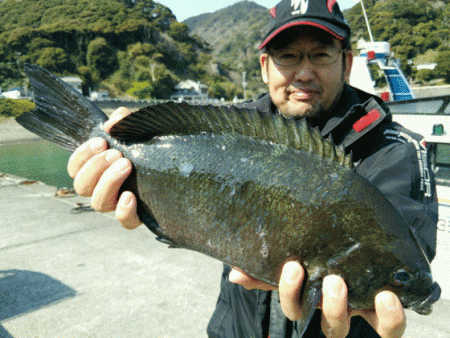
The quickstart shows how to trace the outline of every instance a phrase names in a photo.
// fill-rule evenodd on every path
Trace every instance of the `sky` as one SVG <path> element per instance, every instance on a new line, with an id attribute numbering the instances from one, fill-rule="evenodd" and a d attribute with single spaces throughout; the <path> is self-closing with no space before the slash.
<path id="1" fill-rule="evenodd" d="M 209 12 L 213 12 L 232 5 L 242 0 L 154 0 L 157 2 L 171 9 L 172 12 L 176 17 L 179 22 L 183 21 L 191 17 Z M 280 0 L 251 0 L 254 2 L 267 8 L 270 8 L 277 4 Z M 350 8 L 356 4 L 356 0 L 338 0 L 339 5 L 342 10 Z"/>

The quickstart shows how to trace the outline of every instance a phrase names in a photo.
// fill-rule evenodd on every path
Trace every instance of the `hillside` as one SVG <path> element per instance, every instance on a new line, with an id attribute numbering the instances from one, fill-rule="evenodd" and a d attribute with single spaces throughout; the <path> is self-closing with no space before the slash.
<path id="1" fill-rule="evenodd" d="M 79 75 L 83 80 L 83 89 L 86 94 L 91 89 L 107 89 L 112 95 L 121 96 L 132 88 L 146 88 L 135 95 L 156 98 L 168 98 L 177 82 L 184 79 L 199 81 L 207 85 L 211 97 L 232 99 L 235 95 L 242 97 L 242 85 L 244 72 L 247 80 L 247 97 L 253 97 L 266 89 L 260 78 L 258 46 L 264 36 L 269 16 L 267 9 L 251 1 L 242 1 L 213 13 L 205 14 L 188 19 L 184 23 L 178 22 L 170 9 L 151 0 L 0 0 L 0 84 L 2 90 L 21 85 L 23 81 L 22 66 L 25 62 L 37 64 L 59 75 Z M 404 72 L 418 83 L 428 84 L 440 77 L 450 84 L 450 0 L 364 0 L 375 40 L 390 42 L 395 57 L 400 59 Z M 352 43 L 354 47 L 360 38 L 369 39 L 360 4 L 356 5 L 343 13 L 353 30 Z M 426 70 L 416 71 L 414 63 L 438 63 L 434 71 Z"/>
<path id="2" fill-rule="evenodd" d="M 220 57 L 225 52 L 225 58 L 229 56 L 233 50 L 243 49 L 241 52 L 245 55 L 246 51 L 256 47 L 264 35 L 268 21 L 268 9 L 251 1 L 242 1 L 210 14 L 209 13 L 187 19 L 185 22 L 189 27 L 191 34 L 200 36 L 208 42 L 213 49 L 213 55 Z"/>
<path id="3" fill-rule="evenodd" d="M 187 25 L 177 22 L 170 9 L 150 0 L 20 0 L 5 0 L 0 2 L 0 83 L 3 90 L 20 82 L 22 64 L 26 62 L 37 64 L 57 74 L 63 75 L 74 74 L 83 78 L 83 90 L 86 94 L 89 89 L 106 88 L 113 94 L 120 95 L 132 87 L 135 81 L 147 85 L 144 96 L 158 98 L 168 98 L 177 82 L 188 78 L 205 83 L 212 88 L 211 96 L 231 98 L 239 92 L 238 88 L 232 85 L 224 73 L 220 73 L 214 65 L 210 52 L 200 40 L 189 36 Z"/>
<path id="4" fill-rule="evenodd" d="M 242 72 L 246 72 L 246 79 L 248 83 L 249 97 L 256 95 L 264 90 L 265 86 L 260 79 L 259 54 L 258 46 L 264 35 L 268 21 L 268 9 L 251 1 L 242 1 L 213 13 L 209 13 L 190 18 L 184 21 L 190 29 L 191 36 L 203 39 L 211 46 L 212 52 L 212 56 L 227 68 L 235 71 L 231 75 L 236 83 L 242 82 Z"/>

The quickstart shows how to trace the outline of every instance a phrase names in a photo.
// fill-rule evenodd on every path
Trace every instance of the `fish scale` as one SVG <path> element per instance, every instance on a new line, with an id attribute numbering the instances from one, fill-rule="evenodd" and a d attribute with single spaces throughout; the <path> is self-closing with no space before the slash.
<path id="1" fill-rule="evenodd" d="M 95 136 L 105 137 L 111 147 L 119 150 L 133 163 L 133 171 L 122 189 L 132 191 L 138 198 L 138 217 L 159 239 L 170 246 L 198 251 L 241 269 L 255 278 L 272 285 L 277 285 L 283 264 L 290 260 L 298 260 L 305 270 L 307 278 L 301 295 L 302 315 L 299 324 L 301 333 L 306 329 L 320 299 L 323 278 L 329 274 L 341 275 L 347 284 L 349 307 L 357 309 L 373 309 L 375 294 L 388 289 L 397 295 L 404 306 L 422 314 L 430 314 L 432 304 L 440 298 L 440 287 L 432 279 L 429 263 L 412 230 L 399 212 L 379 190 L 354 170 L 351 156 L 328 140 L 323 139 L 318 130 L 310 128 L 304 120 L 285 119 L 281 116 L 249 109 L 168 103 L 145 107 L 116 123 L 108 135 L 101 128 L 107 118 L 96 106 L 55 76 L 37 66 L 25 65 L 25 71 L 35 94 L 36 109 L 17 118 L 17 122 L 33 132 L 67 149 L 74 150 L 82 143 Z"/>

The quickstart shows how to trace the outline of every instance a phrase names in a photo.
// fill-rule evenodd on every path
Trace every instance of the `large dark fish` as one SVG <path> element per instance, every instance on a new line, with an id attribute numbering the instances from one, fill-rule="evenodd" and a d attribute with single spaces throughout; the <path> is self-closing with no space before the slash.
<path id="1" fill-rule="evenodd" d="M 351 158 L 304 122 L 247 109 L 168 103 L 146 107 L 132 114 L 116 124 L 108 136 L 101 128 L 108 117 L 92 103 L 58 78 L 36 66 L 26 65 L 25 70 L 35 95 L 36 109 L 17 118 L 17 122 L 31 131 L 71 151 L 91 137 L 100 136 L 107 139 L 111 147 L 119 150 L 134 164 L 134 172 L 126 187 L 135 193 L 139 200 L 138 215 L 147 227 L 163 241 L 173 246 L 198 251 L 241 269 L 258 280 L 277 286 L 282 265 L 289 260 L 299 260 L 307 272 L 308 278 L 302 295 L 303 311 L 302 326 L 306 327 L 321 297 L 322 279 L 329 274 L 337 274 L 343 277 L 348 286 L 350 307 L 356 309 L 373 309 L 375 295 L 382 290 L 390 290 L 397 294 L 403 305 L 423 314 L 430 313 L 432 304 L 439 299 L 440 288 L 432 279 L 429 263 L 412 231 L 404 219 L 380 191 L 353 170 Z"/>

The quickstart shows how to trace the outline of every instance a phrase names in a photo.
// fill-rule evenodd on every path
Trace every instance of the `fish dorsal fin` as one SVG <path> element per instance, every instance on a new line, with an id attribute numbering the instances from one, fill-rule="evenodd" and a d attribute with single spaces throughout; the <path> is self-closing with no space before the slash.
<path id="1" fill-rule="evenodd" d="M 287 119 L 282 116 L 247 108 L 239 108 L 232 106 L 195 105 L 183 103 L 168 102 L 161 104 L 151 105 L 132 113 L 114 125 L 110 132 L 111 136 L 121 142 L 128 143 L 146 142 L 158 136 L 199 134 L 204 132 L 238 134 L 287 146 L 299 150 L 307 151 L 329 159 L 342 165 L 351 168 L 353 164 L 351 156 L 345 153 L 344 149 L 334 145 L 331 139 L 324 139 L 318 129 L 310 128 L 305 120 Z"/>

